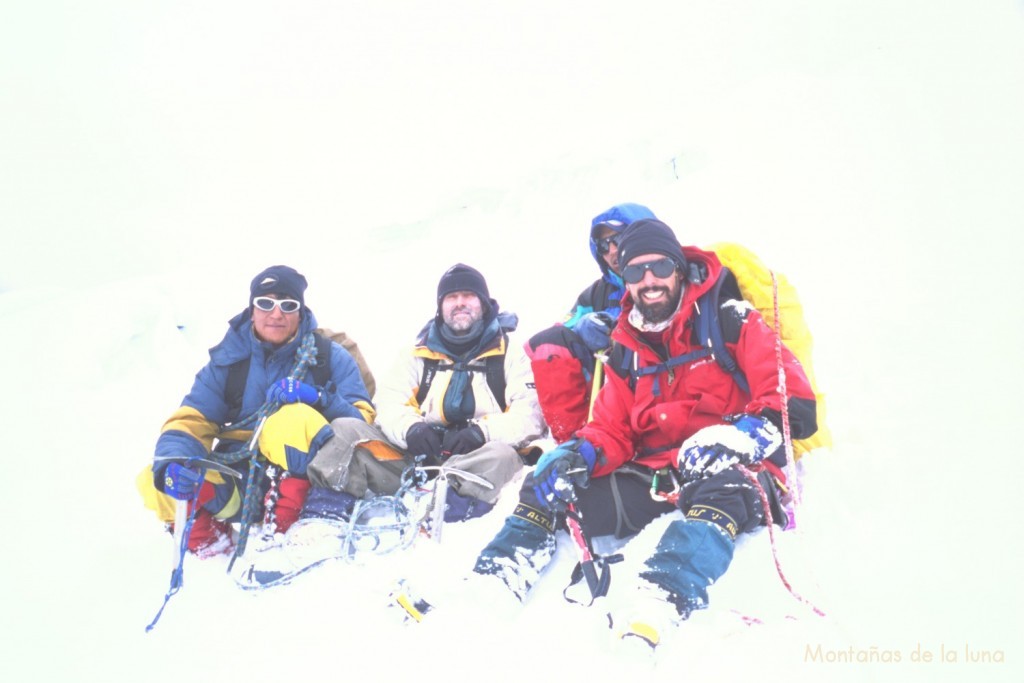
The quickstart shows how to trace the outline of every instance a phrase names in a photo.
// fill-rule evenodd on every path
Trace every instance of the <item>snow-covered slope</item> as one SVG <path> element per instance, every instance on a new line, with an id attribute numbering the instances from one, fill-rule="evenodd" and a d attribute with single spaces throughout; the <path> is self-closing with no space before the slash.
<path id="1" fill-rule="evenodd" d="M 405 680 L 414 675 L 495 680 L 615 679 L 654 672 L 690 680 L 1020 680 L 1021 561 L 1016 545 L 1022 325 L 1012 274 L 1019 259 L 1024 146 L 1024 13 L 1019 2 L 679 2 L 420 3 L 392 0 L 366 3 L 24 3 L 0 20 L 1 165 L 0 342 L 6 486 L 0 500 L 7 549 L 0 564 L 0 673 L 4 680 Z M 829 614 L 819 619 L 781 586 L 766 532 L 743 538 L 730 572 L 712 591 L 712 609 L 687 622 L 655 660 L 615 647 L 601 609 L 571 606 L 560 597 L 575 558 L 565 538 L 547 578 L 525 609 L 509 611 L 485 594 L 460 592 L 458 580 L 514 502 L 514 485 L 492 516 L 446 529 L 445 541 L 362 565 L 330 565 L 287 588 L 252 596 L 234 588 L 222 560 L 186 561 L 184 585 L 153 632 L 144 633 L 168 585 L 171 544 L 132 488 L 165 418 L 177 405 L 228 318 L 244 306 L 249 277 L 269 263 L 289 262 L 310 278 L 308 301 L 324 325 L 349 331 L 381 372 L 431 312 L 436 279 L 459 260 L 481 268 L 501 305 L 520 314 L 522 338 L 556 320 L 597 272 L 585 246 L 590 216 L 622 200 L 648 204 L 687 242 L 741 241 L 789 277 L 801 293 L 816 341 L 815 366 L 828 398 L 835 449 L 807 457 L 798 529 L 778 536 L 778 557 L 794 588 Z M 388 583 L 396 575 L 413 576 L 441 606 L 424 624 L 403 627 L 384 606 Z M 651 540 L 648 532 L 631 543 L 613 575 L 623 577 Z M 746 627 L 736 613 L 764 622 Z"/>

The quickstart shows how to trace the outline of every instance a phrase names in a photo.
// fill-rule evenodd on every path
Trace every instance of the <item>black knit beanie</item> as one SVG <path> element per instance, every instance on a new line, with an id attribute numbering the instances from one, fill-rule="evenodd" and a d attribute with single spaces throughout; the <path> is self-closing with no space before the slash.
<path id="1" fill-rule="evenodd" d="M 480 272 L 469 266 L 459 263 L 448 269 L 442 276 L 438 284 L 437 293 L 437 301 L 439 309 L 442 300 L 447 294 L 458 291 L 470 291 L 477 295 L 485 310 L 489 307 L 490 297 L 486 281 Z"/>
<path id="2" fill-rule="evenodd" d="M 675 261 L 679 269 L 685 272 L 687 265 L 681 246 L 672 230 L 664 223 L 655 219 L 642 219 L 631 224 L 622 232 L 618 243 L 619 255 L 619 261 L 623 266 L 628 265 L 631 259 L 644 254 L 662 254 Z"/>
<path id="3" fill-rule="evenodd" d="M 276 265 L 267 268 L 254 277 L 250 286 L 250 304 L 255 297 L 275 294 L 297 300 L 304 306 L 304 292 L 307 287 L 307 279 L 290 266 Z"/>

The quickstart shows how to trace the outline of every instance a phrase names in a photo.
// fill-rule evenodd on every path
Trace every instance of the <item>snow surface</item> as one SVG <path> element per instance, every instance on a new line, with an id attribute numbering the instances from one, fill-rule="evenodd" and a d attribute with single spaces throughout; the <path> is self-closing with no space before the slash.
<path id="1" fill-rule="evenodd" d="M 4 681 L 355 680 L 609 680 L 653 674 L 684 680 L 1021 680 L 1022 559 L 1018 540 L 1022 322 L 1017 285 L 1024 173 L 1024 13 L 1021 2 L 961 0 L 520 2 L 45 2 L 6 4 L 0 19 L 0 184 L 2 349 L 5 547 L 0 572 L 0 676 Z M 272 262 L 292 263 L 312 282 L 307 299 L 323 324 L 352 334 L 379 375 L 431 313 L 436 278 L 458 260 L 482 269 L 502 307 L 520 313 L 523 338 L 557 320 L 597 271 L 585 247 L 589 217 L 621 200 L 646 203 L 690 244 L 741 241 L 790 278 L 803 298 L 836 446 L 807 458 L 798 530 L 778 536 L 778 554 L 794 588 L 829 614 L 822 620 L 788 594 L 776 575 L 766 532 L 743 538 L 729 574 L 711 591 L 712 608 L 681 627 L 654 658 L 613 643 L 601 609 L 570 606 L 560 595 L 575 557 L 565 537 L 546 579 L 524 609 L 508 611 L 485 591 L 453 589 L 514 501 L 514 484 L 492 516 L 446 529 L 445 540 L 361 566 L 331 565 L 288 587 L 253 596 L 234 588 L 222 560 L 185 562 L 185 585 L 152 633 L 144 633 L 168 586 L 171 542 L 138 500 L 132 480 L 149 459 L 157 433 L 246 296 L 250 276 Z M 405 573 L 428 583 L 441 607 L 421 625 L 401 626 L 384 606 L 389 580 Z M 647 533 L 625 549 L 629 563 L 641 560 Z M 625 584 L 629 564 L 614 566 L 613 592 Z M 746 627 L 732 610 L 764 622 Z"/>

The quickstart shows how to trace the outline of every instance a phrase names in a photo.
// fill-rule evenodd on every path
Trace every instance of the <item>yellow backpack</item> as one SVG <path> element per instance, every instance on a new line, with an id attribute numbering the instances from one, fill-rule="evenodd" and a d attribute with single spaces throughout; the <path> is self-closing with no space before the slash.
<path id="1" fill-rule="evenodd" d="M 829 448 L 832 444 L 831 434 L 825 422 L 825 396 L 818 388 L 812 364 L 812 337 L 803 315 L 803 309 L 795 289 L 782 274 L 775 273 L 778 292 L 778 306 L 780 319 L 780 334 L 785 345 L 800 361 L 814 391 L 816 400 L 817 432 L 808 438 L 794 441 L 794 456 L 797 460 L 803 453 L 819 448 Z M 757 308 L 769 326 L 774 329 L 775 315 L 775 304 L 771 270 L 751 251 L 735 243 L 718 243 L 709 248 L 717 254 L 722 264 L 732 272 L 736 279 L 744 299 Z"/>

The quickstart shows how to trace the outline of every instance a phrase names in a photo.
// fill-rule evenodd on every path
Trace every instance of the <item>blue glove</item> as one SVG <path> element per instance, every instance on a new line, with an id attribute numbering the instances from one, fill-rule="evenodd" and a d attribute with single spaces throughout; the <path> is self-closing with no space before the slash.
<path id="1" fill-rule="evenodd" d="M 576 500 L 575 486 L 587 487 L 597 456 L 594 446 L 584 439 L 567 442 L 544 454 L 539 459 L 532 475 L 534 482 L 534 492 L 539 503 L 545 504 L 553 511 L 564 511 L 567 505 Z"/>
<path id="2" fill-rule="evenodd" d="M 275 401 L 284 404 L 300 402 L 311 405 L 316 405 L 320 399 L 320 389 L 313 385 L 303 383 L 298 380 L 289 377 L 271 385 L 268 390 L 266 396 L 267 401 Z"/>
<path id="3" fill-rule="evenodd" d="M 191 500 L 196 498 L 198 489 L 202 484 L 205 476 L 205 468 L 173 462 L 167 466 L 164 475 L 164 492 L 177 500 Z"/>
<path id="4" fill-rule="evenodd" d="M 752 465 L 758 463 L 782 445 L 782 435 L 772 422 L 762 417 L 746 414 L 725 418 L 732 424 L 714 425 L 699 430 L 682 444 L 678 457 L 678 466 L 688 480 L 705 478 L 721 472 L 736 464 Z"/>
<path id="5" fill-rule="evenodd" d="M 453 455 L 470 453 L 484 445 L 485 439 L 482 429 L 477 424 L 470 424 L 460 429 L 449 430 L 445 432 L 442 443 L 441 452 Z"/>
<path id="6" fill-rule="evenodd" d="M 590 312 L 580 318 L 573 329 L 590 351 L 595 352 L 610 347 L 610 334 L 615 324 L 615 320 L 610 314 L 603 312 Z"/>

